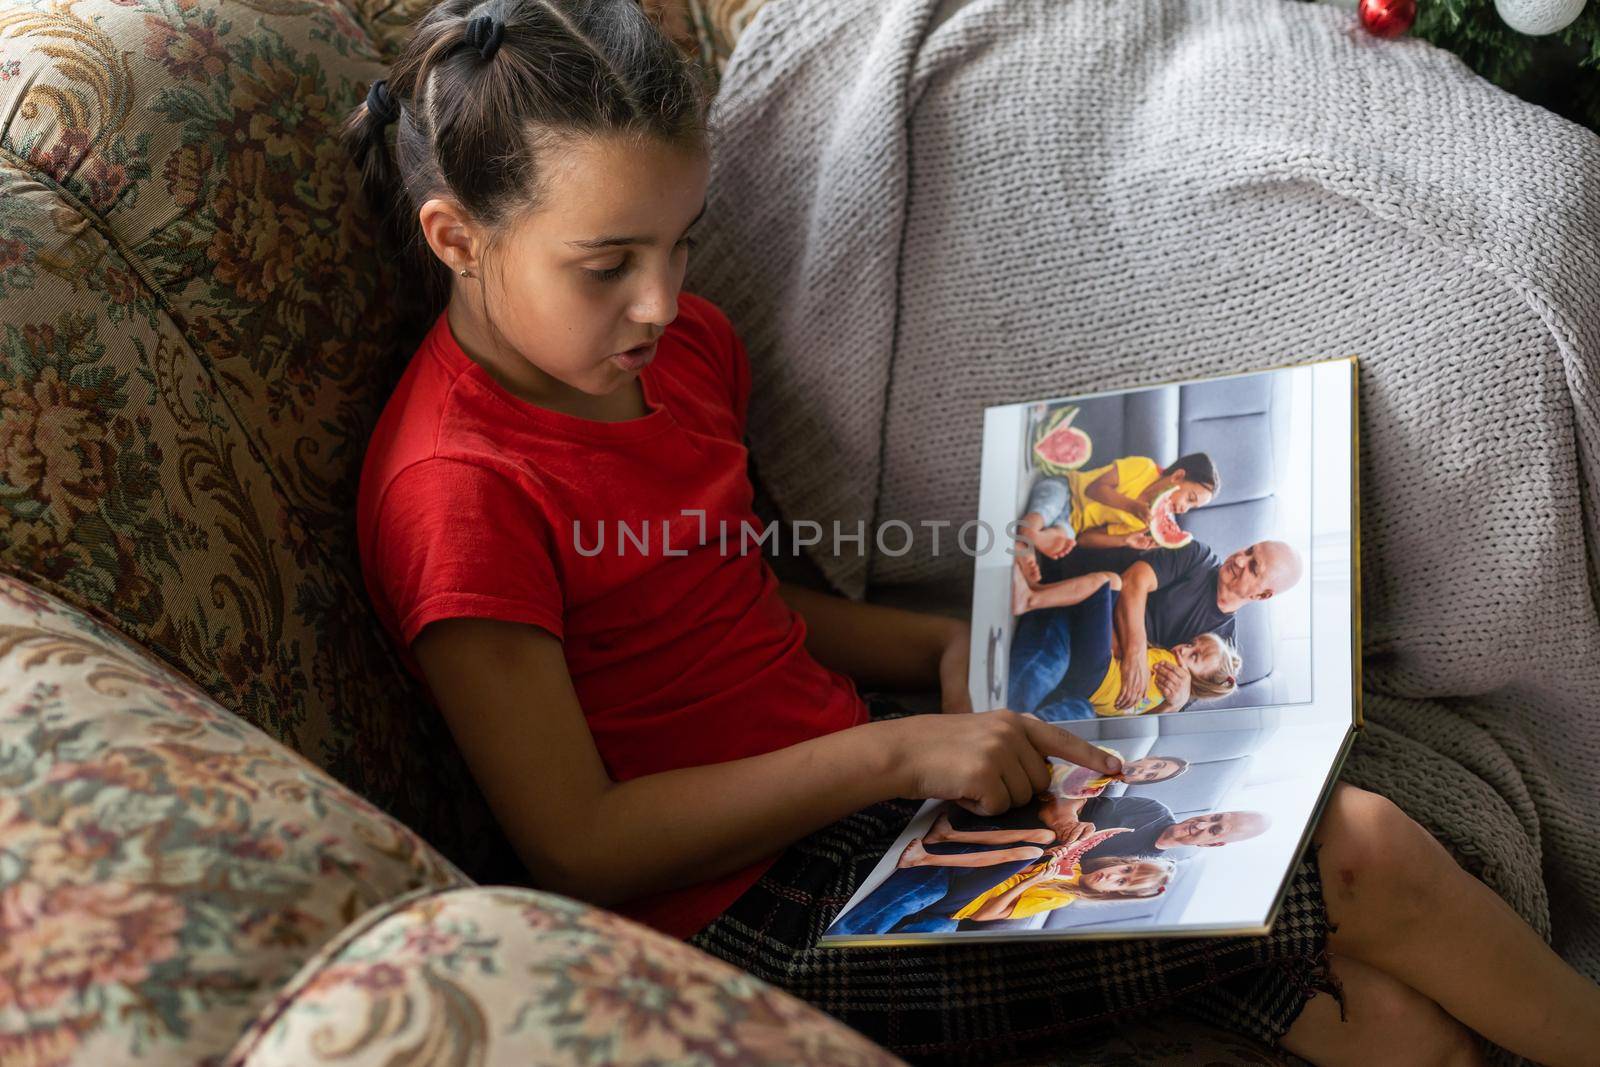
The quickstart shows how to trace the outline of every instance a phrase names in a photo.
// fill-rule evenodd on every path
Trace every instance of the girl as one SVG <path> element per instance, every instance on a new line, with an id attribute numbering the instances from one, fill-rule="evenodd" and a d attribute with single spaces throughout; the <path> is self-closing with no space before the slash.
<path id="1" fill-rule="evenodd" d="M 1123 773 L 1117 777 L 1098 775 L 1090 769 L 1066 764 L 1053 764 L 1051 782 L 1047 792 L 1065 799 L 1088 799 L 1100 795 L 1109 784 L 1119 780 L 1130 785 L 1158 784 L 1173 779 L 1188 769 L 1188 760 L 1178 757 L 1149 755 L 1132 761 L 1123 760 Z"/>
<path id="2" fill-rule="evenodd" d="M 813 940 L 929 796 L 987 815 L 1027 801 L 1048 785 L 1050 756 L 1115 774 L 1116 760 L 1059 728 L 1009 711 L 968 714 L 966 625 L 779 585 L 760 555 L 718 546 L 718 521 L 753 522 L 744 437 L 749 369 L 742 346 L 718 308 L 679 289 L 709 175 L 702 80 L 633 0 L 445 0 L 420 19 L 386 81 L 375 84 L 347 127 L 372 200 L 414 275 L 399 300 L 434 318 L 372 434 L 357 509 L 364 573 L 377 610 L 410 668 L 427 686 L 533 883 L 635 916 L 808 999 L 896 1050 L 935 1063 L 1046 1055 L 1073 1025 L 1171 1005 L 1153 990 L 1180 991 L 1194 1010 L 1325 1064 L 1375 1057 L 1384 1049 L 1467 1056 L 1469 1025 L 1525 1055 L 1551 1063 L 1582 1063 L 1600 1043 L 1600 994 L 1394 805 L 1354 788 L 1333 795 L 1274 934 L 1258 939 L 817 950 Z M 651 552 L 584 554 L 574 544 L 574 526 L 649 521 Z M 856 686 L 941 687 L 944 714 L 911 715 L 859 696 Z M 1007 1003 L 963 1009 L 977 987 Z"/>
<path id="3" fill-rule="evenodd" d="M 1039 589 L 1042 579 L 1035 552 L 1054 559 L 1063 557 L 1079 544 L 1092 548 L 1131 548 L 1144 551 L 1158 547 L 1149 532 L 1152 505 L 1161 494 L 1176 487 L 1172 509 L 1177 515 L 1210 503 L 1220 488 L 1220 477 L 1209 455 L 1202 452 L 1182 456 L 1164 469 L 1147 456 L 1126 456 L 1096 469 L 1040 478 L 1031 488 L 1024 515 L 1016 523 L 1015 561 L 1018 579 L 1026 588 Z M 1064 606 L 1059 599 L 1048 606 Z"/>
<path id="4" fill-rule="evenodd" d="M 1242 666 L 1242 658 L 1233 645 L 1217 633 L 1203 633 L 1194 639 L 1167 649 L 1151 645 L 1146 655 L 1151 672 L 1147 690 L 1140 702 L 1125 710 L 1117 708 L 1116 700 L 1123 683 L 1118 642 L 1113 638 L 1111 655 L 1100 683 L 1086 699 L 1095 716 L 1108 717 L 1154 714 L 1181 709 L 1169 706 L 1156 682 L 1155 667 L 1161 663 L 1173 664 L 1189 674 L 1191 699 L 1216 699 L 1230 695 L 1237 690 L 1237 679 Z"/>
<path id="5" fill-rule="evenodd" d="M 1080 865 L 1081 854 L 1126 830 L 1118 828 L 1099 831 L 1069 846 L 1056 846 L 1046 851 L 1047 859 L 991 888 L 954 914 L 954 919 L 978 922 L 1032 917 L 1076 902 L 1121 901 L 1152 898 L 1164 893 L 1177 869 L 1173 860 L 1143 857 L 1106 857 Z"/>

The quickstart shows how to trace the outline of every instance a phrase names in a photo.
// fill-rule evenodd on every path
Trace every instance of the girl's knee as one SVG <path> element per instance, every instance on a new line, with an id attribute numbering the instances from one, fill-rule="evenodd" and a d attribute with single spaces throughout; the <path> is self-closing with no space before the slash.
<path id="1" fill-rule="evenodd" d="M 1385 797 L 1340 783 L 1331 797 L 1317 831 L 1318 861 L 1328 913 L 1345 942 L 1365 934 L 1384 936 L 1421 916 L 1439 883 L 1441 850 L 1428 833 Z"/>
<path id="2" fill-rule="evenodd" d="M 1382 871 L 1387 862 L 1395 859 L 1390 846 L 1396 837 L 1404 837 L 1403 823 L 1410 820 L 1390 801 L 1382 796 L 1342 783 L 1337 783 L 1315 832 L 1315 839 L 1320 847 L 1319 858 L 1326 880 L 1330 865 L 1346 867 L 1336 875 L 1337 885 L 1346 886 L 1368 871 Z"/>

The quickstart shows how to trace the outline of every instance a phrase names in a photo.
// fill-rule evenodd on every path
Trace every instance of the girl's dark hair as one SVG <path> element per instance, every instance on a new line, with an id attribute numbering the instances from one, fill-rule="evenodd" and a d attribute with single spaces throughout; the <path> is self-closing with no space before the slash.
<path id="1" fill-rule="evenodd" d="M 1220 489 L 1220 478 L 1211 457 L 1207 453 L 1199 452 L 1181 456 L 1163 471 L 1163 476 L 1181 468 L 1185 473 L 1185 479 L 1209 490 L 1215 495 Z"/>
<path id="2" fill-rule="evenodd" d="M 707 146 L 707 82 L 700 66 L 671 42 L 636 0 L 445 0 L 418 20 L 388 76 L 346 120 L 342 139 L 361 169 L 363 191 L 382 221 L 383 236 L 400 255 L 401 269 L 422 286 L 420 298 L 400 301 L 406 328 L 423 329 L 436 318 L 450 298 L 450 271 L 429 249 L 417 218 L 420 206 L 433 197 L 450 197 L 492 234 L 514 216 L 540 207 L 549 154 L 578 138 L 599 135 L 645 136 L 690 149 Z M 394 131 L 392 150 L 386 135 L 392 124 Z"/>

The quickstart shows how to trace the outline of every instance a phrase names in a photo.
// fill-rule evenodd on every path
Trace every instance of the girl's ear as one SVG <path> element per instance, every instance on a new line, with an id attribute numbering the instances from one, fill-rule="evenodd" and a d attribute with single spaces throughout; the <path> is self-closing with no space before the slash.
<path id="1" fill-rule="evenodd" d="M 453 273 L 460 274 L 464 269 L 475 273 L 479 267 L 480 242 L 477 227 L 458 204 L 449 199 L 435 198 L 424 203 L 419 211 L 420 228 L 432 251 Z"/>

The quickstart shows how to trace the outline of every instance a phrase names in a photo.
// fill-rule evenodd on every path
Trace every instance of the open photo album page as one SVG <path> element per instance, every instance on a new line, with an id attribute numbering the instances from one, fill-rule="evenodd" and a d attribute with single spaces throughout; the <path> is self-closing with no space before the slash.
<path id="1" fill-rule="evenodd" d="M 1266 932 L 1359 722 L 1354 359 L 1203 381 L 995 407 L 985 411 L 979 520 L 993 535 L 975 563 L 970 688 L 976 711 L 1005 708 L 1057 724 L 1119 755 L 1125 770 L 1114 779 L 1053 759 L 1051 785 L 1031 803 L 998 815 L 978 815 L 952 802 L 929 800 L 837 917 L 819 943 L 837 945 L 979 938 L 1191 936 Z"/>

